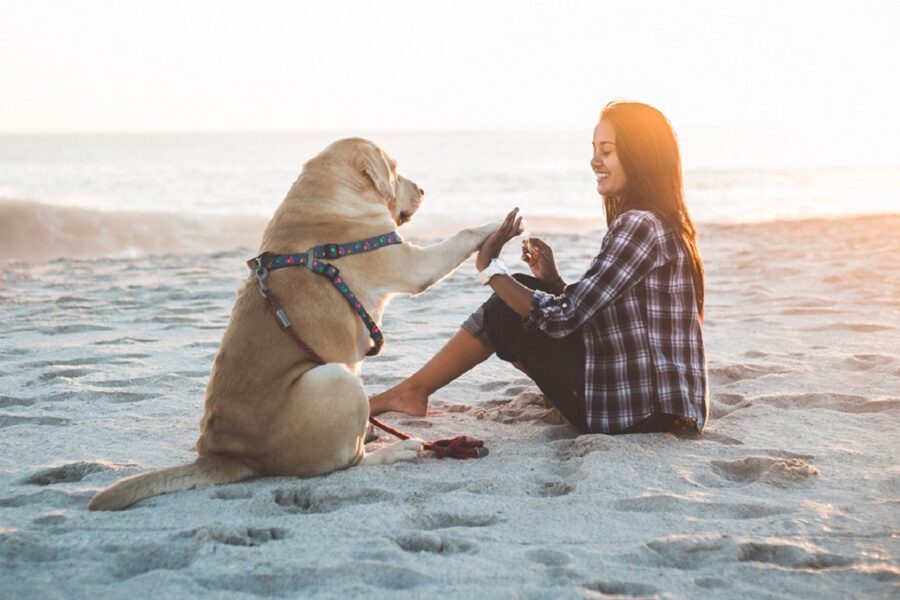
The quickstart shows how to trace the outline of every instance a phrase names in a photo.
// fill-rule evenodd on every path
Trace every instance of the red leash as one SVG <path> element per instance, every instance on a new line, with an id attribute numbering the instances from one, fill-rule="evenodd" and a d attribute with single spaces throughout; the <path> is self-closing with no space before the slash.
<path id="1" fill-rule="evenodd" d="M 440 440 L 424 444 L 425 449 L 433 452 L 440 459 L 447 457 L 460 459 L 475 458 L 482 458 L 489 453 L 482 440 L 470 439 L 465 436 L 458 436 L 448 440 Z M 409 435 L 402 432 L 385 424 L 374 417 L 370 417 L 369 421 L 378 428 L 403 440 L 411 439 Z"/>
<path id="2" fill-rule="evenodd" d="M 260 291 L 268 308 L 284 330 L 294 341 L 315 363 L 322 365 L 327 364 L 299 335 L 284 310 L 278 303 L 266 282 L 268 272 L 264 269 L 257 270 L 254 259 L 247 263 L 254 269 L 253 273 L 260 285 Z M 454 438 L 424 443 L 424 449 L 433 452 L 436 457 L 440 459 L 447 457 L 459 459 L 482 458 L 489 453 L 482 440 L 471 439 L 464 436 L 458 436 Z M 402 440 L 412 439 L 408 434 L 387 425 L 373 417 L 369 417 L 369 421 L 375 426 Z"/>

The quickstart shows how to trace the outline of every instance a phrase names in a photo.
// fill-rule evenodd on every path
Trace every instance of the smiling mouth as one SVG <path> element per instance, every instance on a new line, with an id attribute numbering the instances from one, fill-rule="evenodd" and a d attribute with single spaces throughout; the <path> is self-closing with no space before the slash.
<path id="1" fill-rule="evenodd" d="M 606 180 L 609 176 L 609 174 L 607 173 L 595 172 L 595 177 L 597 181 L 598 182 L 602 182 Z"/>

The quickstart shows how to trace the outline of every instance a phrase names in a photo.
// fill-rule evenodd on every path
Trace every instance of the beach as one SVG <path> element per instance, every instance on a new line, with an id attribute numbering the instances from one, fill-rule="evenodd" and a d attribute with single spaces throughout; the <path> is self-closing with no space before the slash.
<path id="1" fill-rule="evenodd" d="M 707 268 L 706 340 L 711 417 L 703 435 L 578 435 L 545 401 L 530 380 L 506 363 L 493 358 L 434 395 L 425 418 L 386 413 L 384 421 L 426 440 L 466 435 L 484 440 L 491 454 L 479 460 L 440 460 L 426 456 L 410 463 L 354 468 L 311 479 L 266 478 L 154 497 L 116 514 L 87 512 L 89 498 L 121 477 L 193 461 L 206 381 L 252 248 L 256 228 L 211 252 L 206 246 L 124 252 L 128 239 L 90 252 L 5 253 L 0 288 L 0 581 L 2 598 L 287 597 L 636 598 L 889 598 L 900 592 L 900 214 L 742 224 L 700 224 L 700 246 Z M 428 359 L 486 297 L 471 260 L 420 297 L 395 297 L 382 320 L 387 346 L 363 365 L 361 376 L 370 394 L 397 383 Z M 559 226 L 543 237 L 555 248 L 562 274 L 569 282 L 581 276 L 601 244 L 602 229 L 567 233 Z M 513 242 L 502 257 L 523 271 Z M 393 441 L 382 433 L 371 449 Z"/>

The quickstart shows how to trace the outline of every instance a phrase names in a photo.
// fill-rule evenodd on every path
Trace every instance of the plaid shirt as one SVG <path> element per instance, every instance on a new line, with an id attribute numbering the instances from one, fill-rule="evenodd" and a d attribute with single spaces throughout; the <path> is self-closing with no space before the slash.
<path id="1" fill-rule="evenodd" d="M 585 346 L 585 385 L 586 419 L 589 430 L 598 433 L 613 433 L 624 429 L 655 413 L 666 413 L 694 419 L 698 431 L 702 430 L 708 414 L 708 398 L 705 356 L 693 285 L 691 262 L 675 232 L 652 211 L 632 210 L 619 215 L 611 224 L 599 251 L 585 275 L 556 296 L 535 290 L 532 300 L 532 313 L 525 327 L 536 327 L 551 337 L 561 338 L 580 330 Z"/>

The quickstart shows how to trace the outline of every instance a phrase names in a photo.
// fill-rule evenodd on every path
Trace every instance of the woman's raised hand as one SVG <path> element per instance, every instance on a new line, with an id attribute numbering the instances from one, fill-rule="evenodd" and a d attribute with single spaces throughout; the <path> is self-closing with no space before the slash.
<path id="1" fill-rule="evenodd" d="M 498 257 L 504 245 L 511 239 L 523 233 L 524 229 L 523 224 L 523 217 L 518 216 L 518 207 L 510 211 L 499 228 L 484 241 L 479 249 L 476 259 L 476 267 L 479 272 L 485 269 L 489 264 L 491 260 Z"/>
<path id="2" fill-rule="evenodd" d="M 551 247 L 542 240 L 538 238 L 531 237 L 522 241 L 522 260 L 529 265 L 533 274 L 536 278 L 549 285 L 552 285 L 560 280 L 560 276 Z"/>

